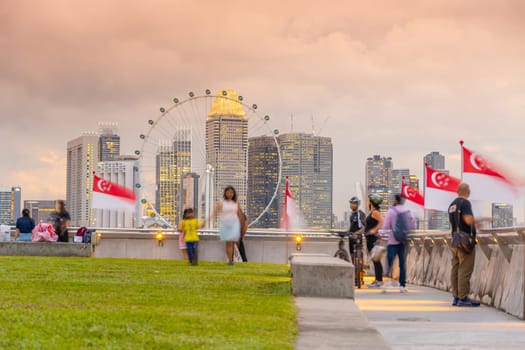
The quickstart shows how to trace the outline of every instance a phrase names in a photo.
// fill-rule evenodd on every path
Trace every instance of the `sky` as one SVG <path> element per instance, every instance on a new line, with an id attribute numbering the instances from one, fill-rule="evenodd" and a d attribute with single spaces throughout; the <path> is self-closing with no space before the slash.
<path id="1" fill-rule="evenodd" d="M 460 138 L 468 146 L 497 161 L 520 176 L 525 176 L 525 39 L 525 2 L 518 0 L 468 0 L 340 1 L 309 2 L 301 1 L 147 1 L 3 0 L 0 4 L 0 112 L 2 141 L 0 171 L 0 186 L 21 185 L 24 199 L 65 198 L 65 163 L 67 142 L 86 131 L 97 131 L 99 121 L 117 122 L 122 140 L 122 152 L 131 152 L 139 146 L 137 135 L 147 129 L 146 121 L 158 115 L 159 107 L 169 105 L 173 97 L 225 88 L 234 88 L 251 103 L 257 103 L 260 111 L 272 117 L 272 125 L 283 133 L 291 130 L 290 116 L 294 114 L 294 131 L 315 132 L 332 138 L 334 149 L 334 214 L 341 216 L 355 190 L 355 181 L 364 182 L 366 158 L 376 154 L 394 157 L 394 168 L 409 168 L 417 175 L 422 176 L 424 154 L 437 150 L 446 155 L 446 167 L 458 177 L 460 169 Z M 515 214 L 523 219 L 523 203 Z"/>

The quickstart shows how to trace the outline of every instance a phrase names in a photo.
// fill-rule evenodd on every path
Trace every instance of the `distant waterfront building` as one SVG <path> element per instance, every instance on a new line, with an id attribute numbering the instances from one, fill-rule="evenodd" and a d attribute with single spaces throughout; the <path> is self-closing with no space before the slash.
<path id="1" fill-rule="evenodd" d="M 9 225 L 14 225 L 17 218 L 21 216 L 21 187 L 0 187 L 0 224 Z"/>
<path id="2" fill-rule="evenodd" d="M 97 166 L 97 175 L 104 179 L 131 189 L 136 193 L 137 199 L 139 196 L 135 185 L 138 183 L 139 165 L 138 157 L 129 155 L 120 156 L 114 161 L 99 162 Z M 96 227 L 113 228 L 132 228 L 136 226 L 135 217 L 135 213 L 103 209 L 96 209 L 97 214 L 96 223 Z M 136 211 L 140 210 L 138 202 Z"/>
<path id="3" fill-rule="evenodd" d="M 279 166 L 278 151 L 275 139 L 271 136 L 259 136 L 248 139 L 248 174 L 247 197 L 247 215 L 250 221 L 255 220 L 264 210 L 269 203 L 274 193 L 279 180 Z M 254 226 L 260 228 L 279 228 L 279 195 L 272 203 L 269 209 Z"/>
<path id="4" fill-rule="evenodd" d="M 103 162 L 114 161 L 120 156 L 120 137 L 118 134 L 117 123 L 99 123 L 99 161 Z"/>
<path id="5" fill-rule="evenodd" d="M 181 188 L 181 196 L 180 201 L 181 205 L 180 207 L 182 212 L 188 208 L 192 208 L 194 211 L 194 217 L 198 218 L 201 213 L 199 206 L 199 181 L 200 177 L 198 174 L 191 172 L 193 173 L 186 173 L 182 175 Z M 204 217 L 201 218 L 205 219 Z"/>
<path id="6" fill-rule="evenodd" d="M 392 176 L 393 166 L 393 162 L 391 157 L 382 157 L 379 155 L 374 155 L 373 157 L 367 158 L 366 167 L 366 190 L 367 196 L 373 193 L 378 194 L 383 197 L 383 202 L 381 209 L 382 214 L 386 214 L 390 203 L 390 193 Z"/>
<path id="7" fill-rule="evenodd" d="M 243 210 L 246 210 L 247 190 L 247 168 L 248 146 L 248 117 L 241 103 L 237 102 L 238 96 L 236 90 L 224 90 L 228 98 L 217 97 L 214 101 L 208 114 L 206 122 L 206 164 L 211 165 L 214 169 L 214 179 L 213 183 L 214 191 L 213 196 L 216 200 L 221 198 L 225 187 L 230 185 L 235 188 L 237 195 L 238 202 Z"/>
<path id="8" fill-rule="evenodd" d="M 96 222 L 96 210 L 91 209 L 93 174 L 99 161 L 99 136 L 95 133 L 84 133 L 79 137 L 67 143 L 67 184 L 66 195 L 67 209 L 71 216 L 71 225 L 76 227 L 83 226 L 95 226 Z"/>
<path id="9" fill-rule="evenodd" d="M 433 230 L 441 230 L 446 231 L 450 229 L 449 217 L 447 212 L 437 211 L 428 211 L 427 217 L 428 223 L 428 229 Z M 431 168 L 448 174 L 450 172 L 445 169 L 445 157 L 438 152 L 434 151 L 424 156 L 424 165 L 427 164 Z M 423 176 L 424 186 L 426 189 L 426 176 Z"/>
<path id="10" fill-rule="evenodd" d="M 47 222 L 51 215 L 55 210 L 55 200 L 24 200 L 24 208 L 27 208 L 30 212 L 31 217 L 34 219 L 35 223 L 39 223 L 40 221 Z M 67 201 L 66 206 L 67 208 Z"/>
<path id="11" fill-rule="evenodd" d="M 290 189 L 302 214 L 307 227 L 327 229 L 332 227 L 333 207 L 333 151 L 331 139 L 327 137 L 322 137 L 304 133 L 290 133 L 277 136 L 281 150 L 282 160 L 282 185 L 284 190 L 284 178 L 288 175 Z M 279 215 L 283 212 L 282 192 L 279 201 Z"/>
<path id="12" fill-rule="evenodd" d="M 513 206 L 508 204 L 492 203 L 492 227 L 497 228 L 504 228 L 513 227 L 514 225 L 513 210 Z"/>
<path id="13" fill-rule="evenodd" d="M 405 183 L 409 185 L 410 170 L 408 169 L 393 169 L 391 175 L 390 191 L 389 206 L 391 206 L 394 200 L 394 196 L 401 193 L 401 188 L 403 180 L 404 178 Z"/>
<path id="14" fill-rule="evenodd" d="M 191 172 L 191 129 L 180 127 L 175 130 L 173 139 L 159 146 L 156 158 L 156 198 L 155 203 L 157 212 L 173 225 L 177 225 L 182 215 L 181 197 L 180 196 L 182 175 Z"/>

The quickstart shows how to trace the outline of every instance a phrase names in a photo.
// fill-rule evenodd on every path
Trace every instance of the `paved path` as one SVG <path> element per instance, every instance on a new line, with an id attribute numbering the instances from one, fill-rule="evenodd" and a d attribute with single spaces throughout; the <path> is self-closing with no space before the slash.
<path id="1" fill-rule="evenodd" d="M 385 341 L 379 332 L 371 325 L 352 299 L 317 298 L 303 297 L 294 298 L 299 311 L 298 322 L 299 334 L 295 348 L 299 350 L 327 349 L 377 350 L 388 350 L 392 349 Z"/>
<path id="2" fill-rule="evenodd" d="M 465 308 L 451 307 L 451 294 L 430 288 L 409 286 L 410 292 L 402 295 L 397 288 L 384 293 L 378 290 L 368 289 L 356 290 L 355 300 L 358 307 L 366 316 L 370 322 L 383 336 L 393 349 L 413 350 L 456 349 L 460 350 L 481 349 L 525 349 L 525 322 L 496 309 L 484 306 L 477 308 Z"/>

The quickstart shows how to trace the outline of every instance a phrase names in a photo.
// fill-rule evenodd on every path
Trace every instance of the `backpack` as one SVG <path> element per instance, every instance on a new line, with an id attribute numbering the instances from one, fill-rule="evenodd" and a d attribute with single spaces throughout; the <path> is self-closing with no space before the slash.
<path id="1" fill-rule="evenodd" d="M 395 226 L 393 230 L 393 234 L 396 241 L 403 243 L 407 241 L 408 240 L 408 236 L 409 230 L 407 223 L 408 222 L 407 215 L 411 215 L 409 211 L 400 212 L 396 211 L 396 222 Z"/>

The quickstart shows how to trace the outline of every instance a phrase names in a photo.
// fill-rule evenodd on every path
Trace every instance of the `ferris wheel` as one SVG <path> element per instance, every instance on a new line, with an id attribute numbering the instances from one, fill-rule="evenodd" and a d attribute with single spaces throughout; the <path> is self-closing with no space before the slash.
<path id="1" fill-rule="evenodd" d="M 258 105 L 244 103 L 244 98 L 234 90 L 220 90 L 216 95 L 207 89 L 202 95 L 191 92 L 184 98 L 174 98 L 168 107 L 160 107 L 160 113 L 157 117 L 147 120 L 147 131 L 140 134 L 141 146 L 135 153 L 139 158 L 140 167 L 139 178 L 136 185 L 142 208 L 142 218 L 152 219 L 164 227 L 173 228 L 182 217 L 184 209 L 192 207 L 199 218 L 208 219 L 213 210 L 216 200 L 221 197 L 224 186 L 233 185 L 236 189 L 241 207 L 249 213 L 250 227 L 256 224 L 265 216 L 276 215 L 277 200 L 282 172 L 281 153 L 277 137 L 279 131 L 270 127 L 270 116 L 258 114 Z M 143 220 L 136 222 L 140 226 Z"/>

